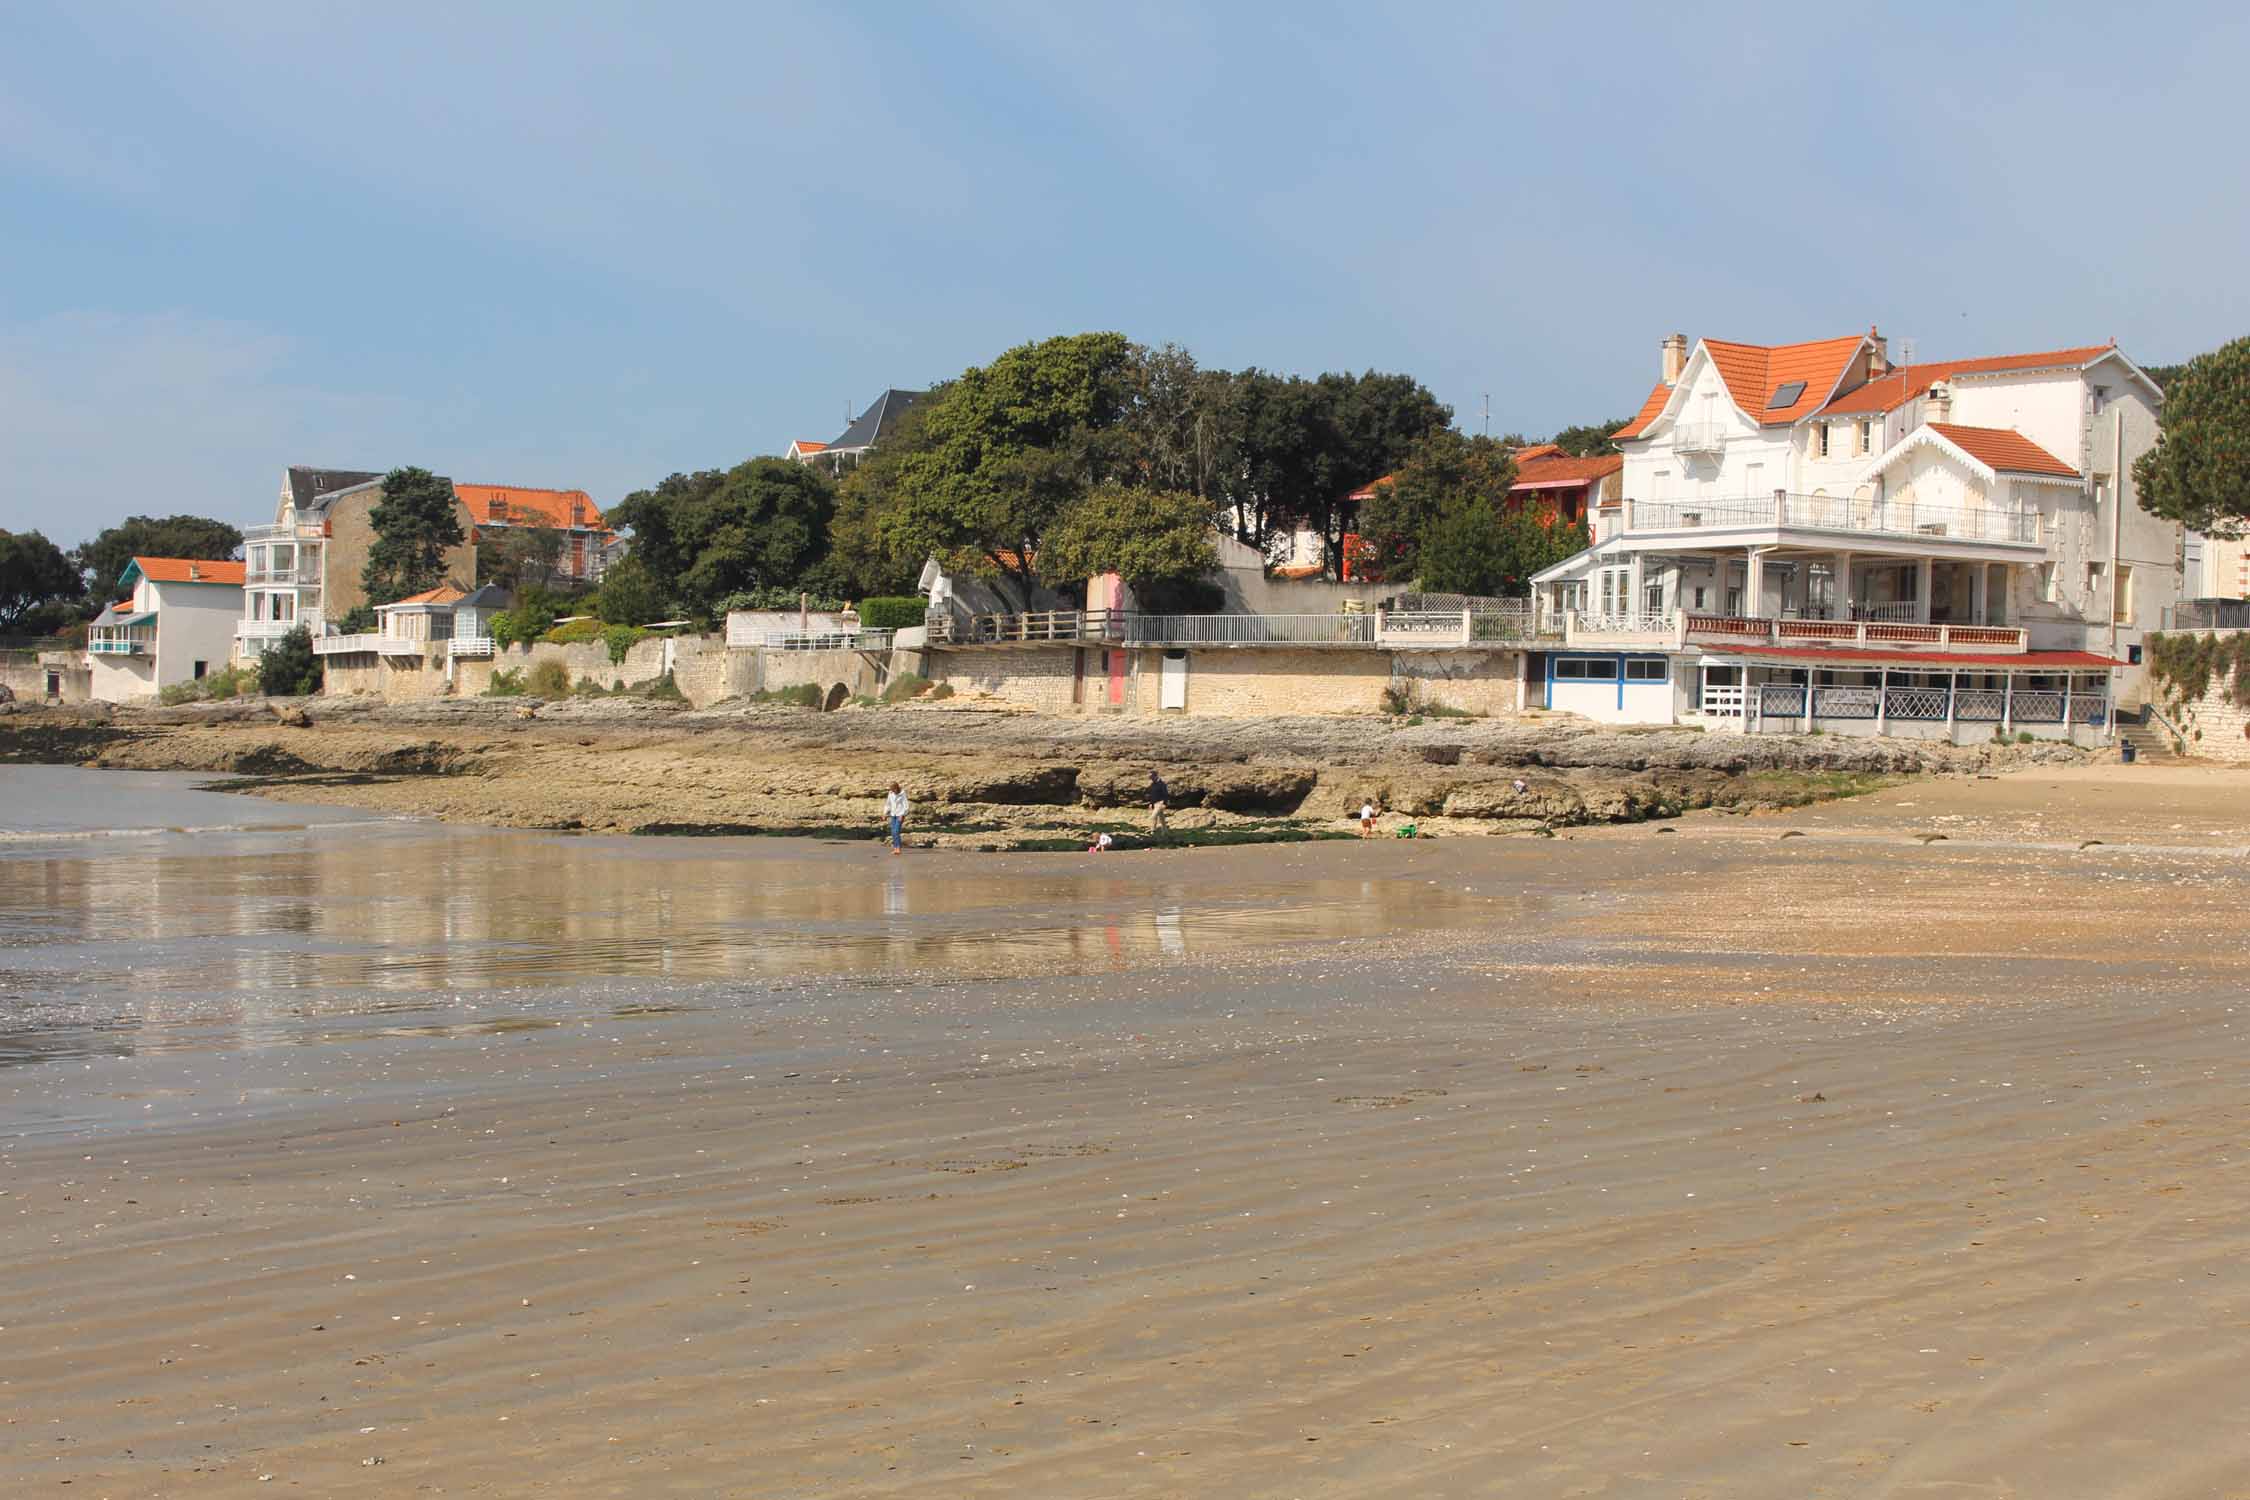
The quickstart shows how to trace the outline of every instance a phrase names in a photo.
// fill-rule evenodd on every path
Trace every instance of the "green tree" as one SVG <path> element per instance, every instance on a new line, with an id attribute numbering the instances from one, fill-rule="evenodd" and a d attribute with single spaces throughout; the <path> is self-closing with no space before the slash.
<path id="1" fill-rule="evenodd" d="M 1582 550 L 1587 541 L 1584 527 L 1552 525 L 1532 509 L 1495 502 L 1480 493 L 1448 507 L 1423 536 L 1420 550 L 1421 584 L 1426 591 L 1472 595 L 1521 597 L 1529 593 L 1529 579 L 1537 572 Z"/>
<path id="2" fill-rule="evenodd" d="M 234 525 L 208 518 L 183 514 L 164 517 L 134 516 L 105 529 L 73 550 L 72 559 L 88 576 L 94 589 L 105 592 L 116 584 L 134 556 L 224 561 L 235 558 L 242 547 L 242 534 Z"/>
<path id="3" fill-rule="evenodd" d="M 2145 510 L 2211 536 L 2241 536 L 2250 522 L 2250 338 L 2245 336 L 2191 360 L 2165 391 L 2158 442 L 2137 459 L 2132 471 L 2139 502 Z"/>
<path id="4" fill-rule="evenodd" d="M 553 528 L 523 525 L 483 528 L 480 533 L 477 561 L 477 582 L 494 584 L 511 590 L 532 584 L 550 585 L 555 579 L 564 546 L 563 532 Z"/>
<path id="5" fill-rule="evenodd" d="M 70 558 L 38 531 L 15 533 L 0 530 L 0 633 L 14 633 L 35 622 L 54 628 L 53 611 L 46 607 L 75 601 L 87 594 L 86 580 Z M 113 576 L 104 589 L 116 584 Z"/>
<path id="6" fill-rule="evenodd" d="M 662 617 L 663 598 L 646 565 L 636 557 L 629 555 L 608 570 L 593 601 L 594 612 L 605 622 L 614 625 L 639 626 Z"/>
<path id="7" fill-rule="evenodd" d="M 1484 436 L 1468 437 L 1448 427 L 1428 434 L 1414 446 L 1389 483 L 1377 486 L 1373 497 L 1362 506 L 1358 523 L 1363 565 L 1371 577 L 1400 584 L 1421 577 L 1425 586 L 1437 591 L 1474 593 L 1480 590 L 1436 590 L 1424 571 L 1422 545 L 1442 517 L 1476 499 L 1486 502 L 1495 518 L 1504 512 L 1517 469 L 1504 444 Z"/>
<path id="8" fill-rule="evenodd" d="M 1072 506 L 1048 532 L 1042 566 L 1049 579 L 1085 579 L 1114 570 L 1136 592 L 1198 578 L 1215 571 L 1218 562 L 1209 503 L 1190 491 L 1154 490 L 1111 483 L 1096 487 Z"/>
<path id="9" fill-rule="evenodd" d="M 1609 435 L 1624 427 L 1631 418 L 1627 417 L 1591 424 L 1565 427 L 1549 439 L 1568 455 L 1579 458 L 1604 456 L 1620 452 Z"/>
<path id="10" fill-rule="evenodd" d="M 1120 428 L 1134 392 L 1134 348 L 1121 333 L 1090 333 L 1050 339 L 1009 350 L 985 366 L 972 368 L 921 403 L 928 408 L 907 445 L 894 433 L 884 495 L 873 520 L 882 552 L 897 560 L 937 554 L 953 566 L 990 576 L 1009 576 L 1030 587 L 1040 581 L 1039 555 L 1046 533 L 1072 504 L 1099 482 L 1128 476 L 1132 465 L 1131 440 Z"/>
<path id="11" fill-rule="evenodd" d="M 641 563 L 657 593 L 685 613 L 709 619 L 723 598 L 738 591 L 792 585 L 826 553 L 835 505 L 835 485 L 820 468 L 779 458 L 761 456 L 730 469 L 671 475 L 653 489 L 632 493 L 609 512 L 612 524 L 633 529 L 632 557 Z"/>
<path id="12" fill-rule="evenodd" d="M 435 587 L 446 581 L 446 553 L 465 542 L 452 483 L 419 467 L 400 467 L 386 474 L 382 482 L 383 497 L 369 513 L 375 537 L 362 572 L 362 586 L 371 604 L 386 604 Z"/>
<path id="13" fill-rule="evenodd" d="M 259 680 L 262 691 L 271 696 L 304 696 L 319 692 L 323 682 L 323 663 L 314 652 L 308 628 L 299 624 L 264 650 L 260 657 Z"/>

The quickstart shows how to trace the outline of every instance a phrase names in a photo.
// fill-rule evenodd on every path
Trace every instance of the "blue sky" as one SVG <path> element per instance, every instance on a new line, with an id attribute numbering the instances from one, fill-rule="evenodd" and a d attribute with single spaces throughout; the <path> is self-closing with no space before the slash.
<path id="1" fill-rule="evenodd" d="M 834 432 L 885 385 L 920 386 L 1029 338 L 1102 327 L 1189 346 L 1206 365 L 1406 370 L 1476 427 L 1488 391 L 1496 433 L 1628 414 L 1649 387 L 1664 332 L 1779 341 L 1881 327 L 1930 358 L 2117 340 L 2143 362 L 2171 362 L 2250 330 L 2250 188 L 2234 147 L 2250 34 L 2240 7 L 1735 7 L 1232 5 L 1189 7 L 806 5 L 33 4 L 0 7 L 0 527 L 41 527 L 66 546 L 128 512 L 194 510 L 247 523 L 269 514 L 283 465 L 427 466 L 467 481 L 586 487 L 604 504 L 673 470 L 724 465 Z"/>

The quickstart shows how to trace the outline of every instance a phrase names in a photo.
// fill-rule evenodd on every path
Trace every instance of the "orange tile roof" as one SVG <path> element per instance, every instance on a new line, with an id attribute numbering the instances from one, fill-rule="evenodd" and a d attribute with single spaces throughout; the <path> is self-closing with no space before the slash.
<path id="1" fill-rule="evenodd" d="M 470 512 L 474 524 L 529 524 L 558 529 L 608 530 L 586 491 L 455 483 L 454 490 Z M 495 501 L 503 505 L 505 514 L 494 515 Z"/>
<path id="2" fill-rule="evenodd" d="M 380 606 L 386 608 L 398 605 L 431 604 L 438 605 L 453 603 L 465 597 L 465 592 L 449 585 L 442 585 L 432 589 L 394 601 L 392 605 Z"/>
<path id="3" fill-rule="evenodd" d="M 792 446 L 793 450 L 801 454 L 814 454 L 825 450 L 828 444 L 824 441 L 798 439 L 793 441 Z"/>
<path id="4" fill-rule="evenodd" d="M 1996 471 L 2023 472 L 2073 478 L 2079 477 L 2079 471 L 2014 430 L 1930 423 L 1929 428 Z"/>
<path id="5" fill-rule="evenodd" d="M 1557 444 L 1550 442 L 1529 444 L 1514 450 L 1511 456 L 1520 464 L 1526 461 L 1551 455 L 1558 454 L 1562 451 Z"/>
<path id="6" fill-rule="evenodd" d="M 1829 398 L 1866 336 L 1857 334 L 1814 342 L 1762 347 L 1707 339 L 1703 342 L 1736 404 L 1759 425 L 1786 425 L 1819 408 Z M 1805 383 L 1796 400 L 1781 408 L 1766 405 L 1778 388 L 1798 380 Z"/>
<path id="7" fill-rule="evenodd" d="M 1516 487 L 1525 489 L 1548 488 L 1591 483 L 1623 469 L 1623 456 L 1614 454 L 1580 458 L 1567 455 L 1550 445 L 1540 445 L 1543 450 L 1527 460 L 1519 455 Z"/>
<path id="8" fill-rule="evenodd" d="M 1634 417 L 1623 427 L 1611 434 L 1612 439 L 1626 439 L 1639 436 L 1646 428 L 1661 413 L 1673 390 L 1672 385 L 1659 381 Z"/>
<path id="9" fill-rule="evenodd" d="M 1886 412 L 1926 392 L 1936 382 L 1958 376 L 2028 370 L 2081 367 L 2114 349 L 2114 345 L 2095 345 L 2035 353 L 1900 366 L 1884 376 L 1844 394 L 1822 409 L 1820 415 L 1845 415 Z"/>
<path id="10" fill-rule="evenodd" d="M 1373 499 L 1376 491 L 1379 487 L 1394 482 L 1396 478 L 1396 473 L 1383 475 L 1345 496 L 1348 501 L 1363 502 Z"/>
<path id="11" fill-rule="evenodd" d="M 162 558 L 134 557 L 132 562 L 148 580 L 161 583 L 203 583 L 241 586 L 245 581 L 245 564 L 240 561 L 220 561 Z"/>

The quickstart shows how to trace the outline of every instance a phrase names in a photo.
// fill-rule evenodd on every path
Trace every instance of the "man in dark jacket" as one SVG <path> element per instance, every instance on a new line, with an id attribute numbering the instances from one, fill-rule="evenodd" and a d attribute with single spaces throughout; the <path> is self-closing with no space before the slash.
<path id="1" fill-rule="evenodd" d="M 1149 803 L 1149 828 L 1152 833 L 1164 830 L 1166 826 L 1166 813 L 1169 796 L 1168 788 L 1157 772 L 1152 768 L 1146 795 Z"/>

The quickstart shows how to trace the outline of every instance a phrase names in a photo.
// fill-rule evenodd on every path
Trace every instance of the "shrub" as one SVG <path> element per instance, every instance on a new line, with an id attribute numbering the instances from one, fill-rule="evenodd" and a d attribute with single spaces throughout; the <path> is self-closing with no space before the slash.
<path id="1" fill-rule="evenodd" d="M 591 603 L 594 612 L 608 623 L 636 626 L 658 618 L 663 612 L 663 600 L 644 562 L 629 556 L 609 570 Z"/>
<path id="2" fill-rule="evenodd" d="M 602 629 L 601 636 L 613 665 L 622 665 L 631 648 L 640 641 L 649 638 L 650 632 L 630 624 L 610 624 Z"/>
<path id="3" fill-rule="evenodd" d="M 750 701 L 757 703 L 768 703 L 815 709 L 821 708 L 823 700 L 822 690 L 815 684 L 800 684 L 776 690 L 759 691 L 750 695 Z"/>
<path id="4" fill-rule="evenodd" d="M 920 596 L 911 596 L 877 596 L 861 601 L 858 612 L 861 628 L 868 630 L 911 628 L 925 624 L 928 603 Z"/>
<path id="5" fill-rule="evenodd" d="M 732 611 L 785 611 L 800 608 L 800 598 L 808 592 L 785 587 L 763 587 L 754 590 L 738 591 L 722 597 L 715 606 L 720 614 Z M 804 600 L 805 606 L 813 611 L 832 612 L 842 610 L 845 600 L 824 596 L 812 590 Z"/>
<path id="6" fill-rule="evenodd" d="M 379 625 L 379 618 L 373 606 L 363 604 L 348 611 L 338 623 L 337 628 L 339 634 L 359 634 L 376 632 Z"/>
<path id="7" fill-rule="evenodd" d="M 319 693 L 323 684 L 323 662 L 313 651 L 309 629 L 300 625 L 289 631 L 263 652 L 258 670 L 265 693 L 276 696 L 299 696 Z"/>
<path id="8" fill-rule="evenodd" d="M 528 668 L 524 681 L 524 690 L 532 695 L 547 698 L 560 698 L 570 694 L 571 681 L 568 671 L 560 660 L 547 659 L 535 662 Z"/>
<path id="9" fill-rule="evenodd" d="M 1409 686 L 1402 684 L 1392 684 L 1381 690 L 1380 699 L 1382 711 L 1390 715 L 1403 715 L 1411 711 L 1413 704 L 1413 695 Z"/>
<path id="10" fill-rule="evenodd" d="M 685 695 L 679 688 L 672 673 L 667 672 L 660 677 L 642 686 L 638 691 L 640 695 L 652 701 L 686 702 Z"/>
<path id="11" fill-rule="evenodd" d="M 501 646 L 537 640 L 553 627 L 557 612 L 553 596 L 544 588 L 533 586 L 520 591 L 514 608 L 494 616 L 492 625 L 494 641 Z"/>
<path id="12" fill-rule="evenodd" d="M 486 690 L 486 696 L 501 697 L 521 696 L 525 692 L 521 669 L 501 669 L 494 672 Z"/>
<path id="13" fill-rule="evenodd" d="M 175 706 L 199 700 L 203 697 L 201 681 L 184 681 L 163 686 L 159 691 L 158 700 L 162 706 Z"/>
<path id="14" fill-rule="evenodd" d="M 590 617 L 585 617 L 554 626 L 542 633 L 540 639 L 547 642 L 562 645 L 591 643 L 603 637 L 605 627 L 600 620 Z"/>
<path id="15" fill-rule="evenodd" d="M 894 703 L 929 693 L 933 686 L 929 679 L 918 674 L 906 673 L 895 679 L 885 687 L 881 695 L 883 701 Z"/>
<path id="16" fill-rule="evenodd" d="M 933 686 L 927 696 L 933 701 L 949 699 L 955 695 L 955 690 L 951 683 L 938 683 Z"/>

